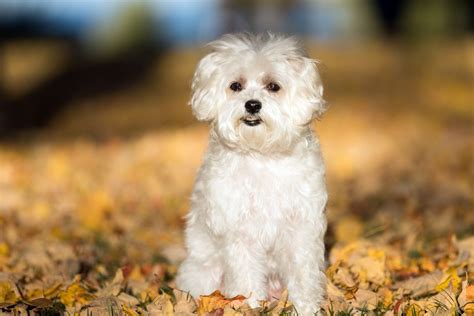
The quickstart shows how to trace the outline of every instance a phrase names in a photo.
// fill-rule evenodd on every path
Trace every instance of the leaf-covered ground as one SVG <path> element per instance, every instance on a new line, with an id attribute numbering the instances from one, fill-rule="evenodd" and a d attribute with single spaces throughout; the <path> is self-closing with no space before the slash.
<path id="1" fill-rule="evenodd" d="M 263 302 L 261 308 L 252 310 L 244 303 L 244 295 L 228 299 L 217 292 L 205 297 L 193 298 L 175 288 L 173 277 L 185 253 L 182 244 L 183 216 L 186 212 L 193 180 L 206 145 L 207 126 L 193 125 L 189 109 L 185 106 L 190 75 L 198 54 L 177 52 L 160 61 L 158 69 L 168 69 L 167 74 L 157 70 L 143 86 L 92 101 L 93 105 L 79 104 L 54 122 L 51 128 L 21 141 L 0 143 L 0 314 L 61 313 L 88 315 L 173 315 L 199 314 L 226 315 L 290 314 L 295 312 L 285 292 L 275 301 Z M 322 312 L 331 315 L 474 315 L 474 213 L 473 208 L 474 150 L 472 96 L 473 64 L 471 43 L 455 43 L 450 46 L 409 49 L 405 47 L 368 46 L 363 49 L 316 47 L 313 54 L 324 61 L 323 76 L 331 109 L 315 127 L 320 136 L 326 161 L 330 200 L 328 208 L 329 226 L 326 242 L 328 250 L 328 301 Z M 130 109 L 137 101 L 145 104 Z"/>

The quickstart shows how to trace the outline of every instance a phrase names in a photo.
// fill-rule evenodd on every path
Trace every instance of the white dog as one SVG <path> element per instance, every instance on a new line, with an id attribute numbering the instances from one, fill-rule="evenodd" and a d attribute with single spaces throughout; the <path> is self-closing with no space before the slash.
<path id="1" fill-rule="evenodd" d="M 310 122 L 324 111 L 323 89 L 315 61 L 307 57 L 295 39 L 271 35 L 256 35 L 240 34 L 224 36 L 210 45 L 212 51 L 200 61 L 193 79 L 191 104 L 194 115 L 200 120 L 210 122 L 211 129 L 208 149 L 198 174 L 191 200 L 191 210 L 187 218 L 186 241 L 188 256 L 180 267 L 177 278 L 178 287 L 197 297 L 219 289 L 228 296 L 246 295 L 251 306 L 259 306 L 258 301 L 266 299 L 275 279 L 287 290 L 299 314 L 307 315 L 317 312 L 325 294 L 324 255 L 324 236 L 326 228 L 325 207 L 327 199 L 324 176 L 325 172 L 318 139 L 311 133 Z"/>

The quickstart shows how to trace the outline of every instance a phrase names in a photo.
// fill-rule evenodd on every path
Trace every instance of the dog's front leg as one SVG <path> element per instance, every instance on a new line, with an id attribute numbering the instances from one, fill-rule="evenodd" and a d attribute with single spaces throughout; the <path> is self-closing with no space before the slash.
<path id="1" fill-rule="evenodd" d="M 188 252 L 188 256 L 181 265 L 176 278 L 179 289 L 190 292 L 193 297 L 197 298 L 201 295 L 208 295 L 221 287 L 223 271 L 223 267 L 221 257 L 213 239 L 203 225 L 198 225 L 199 223 L 192 222 L 188 226 L 186 232 L 186 244 Z"/>
<path id="2" fill-rule="evenodd" d="M 247 301 L 251 307 L 259 307 L 259 302 L 257 301 L 266 299 L 266 274 L 267 270 L 265 256 L 265 252 L 260 245 L 256 242 L 245 241 L 240 235 L 235 238 L 229 238 L 225 248 L 224 277 L 224 291 L 228 296 L 243 295 L 248 297 Z"/>
<path id="3" fill-rule="evenodd" d="M 298 231 L 293 231 L 284 244 L 286 244 L 280 256 L 280 264 L 281 274 L 288 290 L 290 300 L 294 305 L 299 315 L 313 315 L 318 312 L 324 300 L 326 283 L 326 278 L 324 272 L 324 245 L 322 235 L 318 238 L 318 233 L 310 229 L 302 229 Z"/>

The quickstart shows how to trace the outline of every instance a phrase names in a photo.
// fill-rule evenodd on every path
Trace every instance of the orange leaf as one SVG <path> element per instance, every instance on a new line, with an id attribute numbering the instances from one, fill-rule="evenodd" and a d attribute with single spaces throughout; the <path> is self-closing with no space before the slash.
<path id="1" fill-rule="evenodd" d="M 236 304 L 238 305 L 244 301 L 245 301 L 246 297 L 239 295 L 231 298 L 227 298 L 218 290 L 207 296 L 200 296 L 199 304 L 198 309 L 198 315 L 202 315 L 206 313 L 211 312 L 217 309 L 222 308 L 222 309 L 228 305 L 234 306 Z"/>

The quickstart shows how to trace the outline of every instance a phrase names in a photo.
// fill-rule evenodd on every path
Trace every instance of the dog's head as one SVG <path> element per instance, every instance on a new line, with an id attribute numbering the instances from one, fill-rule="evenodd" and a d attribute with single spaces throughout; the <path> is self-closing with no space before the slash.
<path id="1" fill-rule="evenodd" d="M 212 51 L 199 62 L 193 79 L 191 104 L 194 115 L 200 120 L 210 122 L 214 132 L 226 146 L 243 150 L 253 150 L 265 153 L 272 152 L 287 151 L 303 136 L 313 118 L 322 114 L 324 110 L 323 89 L 315 61 L 309 58 L 295 39 L 268 34 L 260 35 L 237 34 L 224 36 L 220 39 L 209 44 Z"/>

